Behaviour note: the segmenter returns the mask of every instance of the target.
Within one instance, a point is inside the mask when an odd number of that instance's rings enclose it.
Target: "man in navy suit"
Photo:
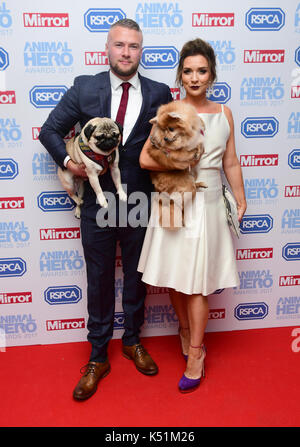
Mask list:
[[[123,139],[119,149],[120,157],[119,164],[122,182],[125,186],[128,198],[132,192],[140,191],[149,198],[153,189],[148,171],[142,170],[139,164],[139,155],[151,129],[149,121],[155,114],[159,106],[172,100],[170,89],[164,84],[153,81],[138,74],[138,68],[142,52],[142,33],[137,23],[130,19],[124,19],[112,25],[107,37],[106,50],[111,70],[92,76],[80,76],[75,78],[73,86],[68,90],[42,127],[39,139],[60,167],[69,169],[75,174],[86,178],[84,166],[76,164],[68,157],[63,138],[78,121],[82,127],[93,117],[109,117],[116,119],[122,93],[122,81],[130,82],[129,95],[123,128]],[[133,228],[124,218],[121,210],[124,205],[118,198],[109,170],[99,177],[102,191],[116,195],[115,204],[116,226],[98,226],[96,216],[100,208],[89,182],[85,182],[84,202],[81,212],[81,233],[87,272],[88,332],[88,340],[91,344],[91,354],[88,364],[73,393],[73,397],[77,400],[88,399],[96,391],[99,380],[109,373],[110,367],[107,355],[107,347],[113,333],[115,298],[115,259],[117,240],[120,244],[124,277],[124,284],[122,302],[124,314],[124,334],[122,338],[123,354],[126,358],[133,360],[138,371],[150,375],[158,373],[158,367],[140,342],[139,333],[144,320],[144,302],[146,294],[146,287],[137,271],[137,267],[145,232],[145,225]],[[148,212],[150,199],[144,205]],[[133,206],[127,204],[127,214]]]

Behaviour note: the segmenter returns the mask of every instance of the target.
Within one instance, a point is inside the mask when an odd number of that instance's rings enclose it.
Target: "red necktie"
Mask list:
[[[124,119],[126,111],[128,100],[128,91],[131,85],[130,83],[126,82],[125,82],[121,84],[123,91],[119,107],[116,118],[116,122],[118,122],[122,127],[124,123]]]

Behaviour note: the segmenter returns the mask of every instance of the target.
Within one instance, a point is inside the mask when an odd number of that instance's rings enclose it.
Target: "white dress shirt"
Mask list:
[[[141,109],[142,103],[142,96],[140,80],[137,73],[128,81],[131,85],[128,91],[129,92],[128,101],[124,122],[123,127],[123,143],[124,145],[135,124],[139,115]],[[117,77],[110,71],[109,73],[110,77],[112,98],[111,101],[111,118],[115,121],[117,114],[120,103],[123,90],[121,85],[124,81]]]

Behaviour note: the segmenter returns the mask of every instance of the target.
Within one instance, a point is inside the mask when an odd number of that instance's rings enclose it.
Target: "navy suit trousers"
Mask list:
[[[115,306],[115,270],[117,241],[120,245],[124,279],[123,288],[122,303],[124,314],[124,326],[125,330],[122,338],[124,345],[132,345],[139,342],[140,327],[144,324],[144,303],[146,295],[146,286],[141,280],[141,273],[136,272],[145,234],[146,228],[142,227],[133,228],[129,226],[121,227],[99,227],[94,216],[89,217],[83,215],[81,219],[81,233],[87,272],[88,312],[89,316],[87,325],[88,331],[88,340],[92,346],[90,361],[102,362],[106,360],[108,343],[113,334],[113,330]]]

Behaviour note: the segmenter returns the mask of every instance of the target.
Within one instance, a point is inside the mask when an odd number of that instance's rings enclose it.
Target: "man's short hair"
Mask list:
[[[142,31],[138,23],[131,19],[127,18],[123,19],[122,19],[116,22],[112,25],[111,25],[110,29],[114,28],[114,27],[118,26],[135,30],[135,31],[142,32]]]

